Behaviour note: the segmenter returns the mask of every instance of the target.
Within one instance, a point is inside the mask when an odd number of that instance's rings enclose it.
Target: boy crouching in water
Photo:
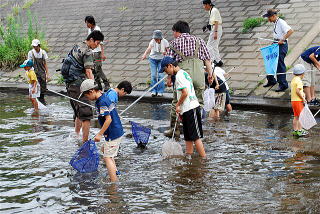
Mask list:
[[[193,82],[189,74],[178,66],[178,62],[174,61],[173,58],[167,56],[162,59],[160,72],[164,71],[169,75],[175,75],[175,82],[174,89],[177,90],[177,97],[178,101],[176,105],[176,113],[182,115],[182,118],[184,137],[186,145],[186,155],[193,155],[193,144],[194,142],[197,151],[201,157],[206,157],[205,150],[201,138],[203,137],[203,133],[201,120],[201,116],[200,105],[197,99],[193,85]]]
[[[19,67],[24,68],[24,69],[26,72],[27,81],[29,82],[29,98],[34,108],[35,112],[38,112],[39,108],[37,100],[38,97],[40,97],[40,86],[37,79],[36,75],[33,68],[33,64],[32,60],[25,60],[24,63]]]
[[[124,131],[121,123],[120,118],[117,112],[116,107],[118,101],[118,97],[121,97],[131,93],[132,87],[130,83],[126,81],[121,82],[115,89],[110,89],[105,93],[102,92],[92,79],[88,79],[83,81],[80,88],[81,93],[80,97],[84,95],[91,101],[95,100],[95,103],[98,115],[98,120],[100,125],[102,126],[100,130],[96,135],[93,140],[96,142],[100,142],[102,136],[104,136],[106,141],[105,145],[103,147],[103,155],[106,165],[111,182],[115,182],[118,181],[117,174],[120,174],[117,170],[116,164],[114,159],[117,155]]]
[[[293,127],[294,130],[292,134],[295,136],[299,137],[304,136],[308,134],[308,132],[302,129],[301,123],[299,121],[299,117],[304,107],[304,103],[306,103],[305,95],[303,91],[303,84],[302,80],[304,76],[305,68],[302,64],[298,64],[294,66],[293,71],[294,76],[291,82],[291,101],[293,112],[294,112]]]

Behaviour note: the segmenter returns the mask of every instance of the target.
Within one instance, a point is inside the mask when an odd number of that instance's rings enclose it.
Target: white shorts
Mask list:
[[[36,90],[36,91],[37,92],[33,93],[32,94],[33,84],[29,84],[29,96],[32,98],[36,98],[40,97],[40,87],[39,83],[37,83]]]
[[[112,157],[112,158],[117,156],[120,144],[122,140],[122,137],[120,137],[116,139],[111,141],[106,141],[103,146],[103,157]]]

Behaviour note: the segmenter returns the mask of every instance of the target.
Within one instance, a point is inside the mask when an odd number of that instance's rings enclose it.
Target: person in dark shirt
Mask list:
[[[318,99],[316,98],[315,93],[316,73],[314,67],[318,69],[320,72],[320,46],[316,46],[311,48],[310,48],[305,51],[301,54],[300,60],[303,65],[307,68],[307,72],[305,73],[305,77],[303,80],[304,92],[306,96],[306,99],[309,105],[318,105],[320,104]]]

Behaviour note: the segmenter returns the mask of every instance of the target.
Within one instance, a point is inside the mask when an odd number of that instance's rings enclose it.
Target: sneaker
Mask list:
[[[319,100],[317,100],[316,98],[310,101],[311,105],[317,106],[318,104],[319,106]]]
[[[305,136],[309,134],[310,133],[306,130],[302,129],[301,131],[300,129],[301,136]]]
[[[151,97],[156,97],[158,95],[155,93],[151,93]]]
[[[159,97],[163,97],[163,93],[158,93],[157,97],[158,96]]]
[[[118,169],[116,172],[116,176],[117,174],[118,176],[122,174],[121,173]]]
[[[302,137],[303,136],[300,130],[297,130],[292,132],[293,136],[298,137]]]

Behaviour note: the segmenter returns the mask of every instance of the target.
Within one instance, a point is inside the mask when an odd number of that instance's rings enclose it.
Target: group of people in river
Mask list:
[[[149,58],[151,74],[151,87],[164,77],[165,72],[168,76],[166,83],[167,87],[173,86],[173,100],[171,105],[170,122],[170,128],[163,133],[169,137],[174,136],[179,137],[182,129],[186,146],[186,155],[192,155],[194,146],[201,157],[207,157],[201,138],[203,137],[202,124],[204,112],[202,107],[204,103],[203,94],[207,86],[215,89],[215,104],[210,114],[214,118],[218,119],[222,111],[226,110],[227,114],[232,111],[229,89],[225,76],[225,71],[221,68],[224,64],[219,53],[219,44],[222,34],[222,21],[219,11],[210,0],[203,0],[203,8],[210,13],[209,23],[204,26],[203,31],[210,31],[209,39],[207,43],[202,39],[190,34],[190,28],[188,23],[184,21],[177,21],[172,27],[174,39],[170,42],[166,40],[160,30],[155,30],[148,47],[142,56],[141,60]],[[82,131],[82,142],[88,141],[90,129],[90,121],[94,115],[92,108],[87,104],[94,100],[101,129],[94,137],[94,141],[98,142],[105,137],[105,141],[102,151],[111,181],[116,181],[118,173],[114,158],[117,154],[122,137],[124,133],[120,118],[117,111],[117,105],[119,98],[131,93],[133,87],[129,81],[121,81],[115,88],[111,88],[108,80],[102,70],[102,63],[106,58],[103,45],[104,35],[96,24],[93,16],[86,16],[85,21],[88,28],[88,35],[84,42],[75,45],[64,60],[62,65],[61,72],[65,81],[68,96],[72,98],[70,101],[74,114],[75,133],[79,136]],[[38,109],[37,97],[41,103],[46,104],[44,96],[48,79],[47,53],[41,49],[40,40],[34,39],[31,44],[33,48],[28,55],[28,59],[21,65],[26,71],[29,83],[29,95],[34,108]],[[299,115],[303,108],[303,102],[315,103],[314,84],[315,74],[310,75],[310,83],[305,86],[307,98],[304,94],[302,81],[304,73],[308,73],[303,65],[298,65],[293,68],[295,77],[291,84],[291,96],[294,113],[294,135],[301,136],[308,134],[299,124]],[[285,22],[277,16],[277,10],[271,8],[264,16],[274,23],[274,39],[279,45],[280,52],[278,65],[277,76],[279,87],[276,91],[285,91],[288,87],[285,72],[284,58],[288,49],[287,39],[294,32]],[[320,69],[319,59],[320,46],[306,50],[300,57],[309,66]],[[166,84],[162,82],[150,92],[152,97],[163,96]],[[268,76],[268,82],[264,87],[269,87],[276,84],[274,77]],[[182,128],[180,126],[179,118],[181,118]],[[178,123],[178,128],[174,128]]]

